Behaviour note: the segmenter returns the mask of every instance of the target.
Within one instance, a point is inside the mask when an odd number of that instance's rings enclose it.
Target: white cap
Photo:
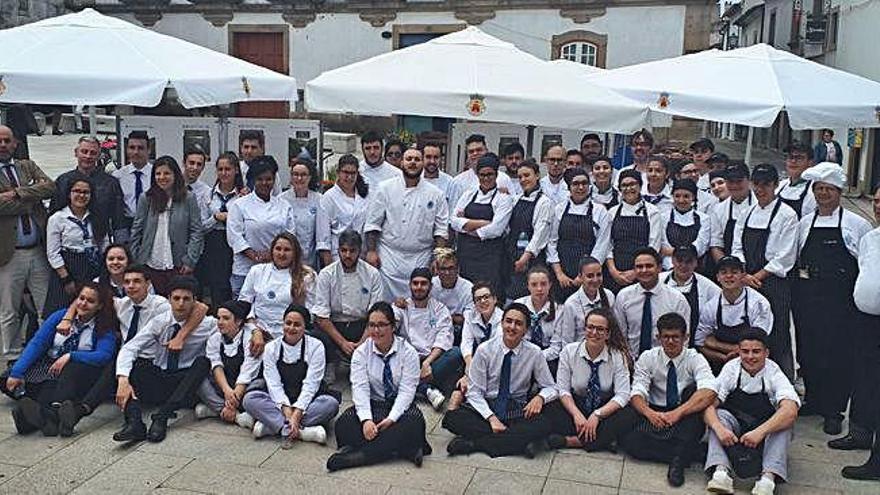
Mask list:
[[[805,170],[801,175],[802,179],[817,182],[825,183],[836,187],[840,189],[844,189],[846,182],[846,173],[839,164],[831,162],[821,162]]]

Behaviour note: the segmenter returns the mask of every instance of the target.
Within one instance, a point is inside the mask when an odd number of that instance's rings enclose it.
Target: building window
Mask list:
[[[839,7],[835,7],[828,16],[826,27],[826,35],[825,39],[826,45],[826,51],[832,51],[836,50],[837,38],[838,38],[839,16]]]
[[[770,46],[775,46],[776,24],[777,18],[777,14],[775,10],[773,10],[770,15],[767,42]]]
[[[591,66],[596,66],[596,60],[597,48],[593,43],[579,42],[564,44],[561,48],[561,54],[560,58],[579,63]]]
[[[564,59],[591,66],[606,68],[607,35],[580,30],[563,33],[552,37],[551,46],[551,59]]]
[[[19,0],[18,4],[18,8],[19,14],[20,15],[26,16],[30,14],[30,4],[29,0]]]

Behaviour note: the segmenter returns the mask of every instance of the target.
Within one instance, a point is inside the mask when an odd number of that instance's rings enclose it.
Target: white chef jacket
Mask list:
[[[648,246],[653,248],[659,252],[662,246],[663,232],[665,225],[665,221],[657,207],[644,201],[640,201],[634,205],[622,201],[619,204],[613,207],[608,211],[609,217],[609,232],[619,209],[621,217],[639,216],[644,216],[640,208],[644,207],[647,213],[649,224]],[[609,259],[613,258],[613,252],[614,240],[611,236],[610,243],[607,255]]]
[[[318,251],[325,250],[330,252],[334,261],[338,260],[338,237],[344,230],[351,229],[363,235],[363,230],[367,209],[367,199],[355,193],[353,197],[348,197],[337,184],[324,194],[321,200],[316,223],[316,247]]]
[[[456,207],[460,199],[464,196],[472,196],[474,191],[479,187],[479,179],[474,170],[469,168],[461,172],[453,178],[453,181],[447,193],[449,200],[450,207]],[[497,187],[502,190],[506,190],[510,195],[515,190],[513,186],[514,182],[507,174],[499,170],[496,181]]]
[[[761,329],[769,334],[773,331],[774,318],[769,301],[759,292],[749,287],[744,287],[742,292],[732,304],[721,293],[715,296],[700,307],[700,318],[694,341],[695,346],[702,346],[707,338],[713,335],[718,327],[717,313],[719,297],[721,302],[721,316],[724,326],[736,326],[743,322],[746,315],[745,299],[748,292],[748,317],[750,325]]]
[[[554,217],[554,202],[544,194],[538,195],[539,189],[536,188],[531,194],[527,195],[520,193],[513,198],[514,207],[519,201],[536,202],[532,218],[533,233],[524,250],[535,256],[539,255],[547,246],[549,240]]]
[[[880,316],[880,227],[878,227],[863,236],[860,243],[858,263],[860,271],[854,289],[854,299],[858,308],[867,314]]]
[[[748,197],[738,204],[730,197],[712,207],[710,211],[711,230],[710,247],[716,247],[720,249],[724,249],[724,234],[728,219],[731,218],[731,203],[733,203],[732,208],[732,216],[734,220],[738,222],[744,219],[750,207],[757,202],[752,193]]]
[[[781,204],[778,211],[771,224],[770,219],[776,203],[780,201],[777,197],[763,208],[756,202],[737,225],[734,233],[732,255],[746,261],[742,243],[742,236],[745,227],[766,229],[769,223],[770,232],[765,251],[767,263],[763,268],[767,271],[779,277],[785,278],[788,272],[793,268],[797,257],[798,245],[798,218],[794,211],[786,204]],[[746,218],[748,218],[748,225],[746,226]]]
[[[540,179],[540,187],[545,196],[546,196],[555,204],[564,203],[569,197],[568,185],[562,177],[555,185],[551,180],[549,176],[545,176]]]
[[[662,230],[662,246],[665,248],[674,248],[678,246],[672,246],[667,237],[666,229],[670,222],[683,227],[693,226],[694,222],[694,213],[699,218],[700,226],[697,237],[692,244],[696,250],[698,257],[702,257],[708,250],[711,236],[711,221],[708,215],[692,209],[684,213],[681,213],[673,207],[663,215],[664,223]],[[663,267],[669,270],[672,266],[672,261],[670,256],[665,256],[663,262]]]
[[[266,330],[275,338],[283,336],[283,322],[284,312],[291,303],[291,288],[292,280],[289,268],[277,268],[272,262],[255,265],[250,269],[239,294],[239,300],[252,304],[250,316],[255,318],[258,326]],[[313,304],[315,279],[314,272],[309,272],[304,279],[306,290],[306,307],[311,308]]]
[[[309,190],[306,197],[297,197],[292,187],[279,196],[291,205],[291,211],[295,227],[295,234],[303,250],[303,257],[306,263],[313,267],[317,266],[316,235],[316,228],[319,208],[322,197],[321,193]]]
[[[739,381],[739,388],[744,392],[750,394],[765,392],[768,396],[773,407],[778,408],[781,400],[791,400],[800,408],[801,401],[793,386],[781,369],[775,362],[768,358],[763,368],[754,375],[751,375],[742,368],[741,360],[738,356],[724,365],[715,382],[715,390],[718,399],[722,404],[732,391],[736,389]]]
[[[270,397],[280,410],[283,406],[288,406],[305,411],[314,398],[319,389],[325,370],[325,350],[322,342],[318,339],[309,335],[303,335],[301,339],[293,346],[286,343],[283,338],[276,339],[266,344],[262,358],[263,374]],[[304,358],[308,366],[307,372],[302,384],[299,397],[287,397],[277,365],[279,354],[283,352],[283,362],[287,364],[294,364],[300,360],[303,345],[306,346]]]
[[[363,159],[359,165],[359,172],[366,184],[370,185],[369,194],[371,194],[379,184],[385,180],[402,176],[402,171],[398,168],[384,160],[378,166],[373,166],[366,163]]]
[[[206,345],[206,356],[210,362],[212,370],[223,366],[222,355],[230,358],[237,357],[239,352],[243,349],[244,357],[239,373],[234,383],[228,384],[232,387],[239,385],[247,385],[257,378],[260,369],[261,359],[252,355],[249,348],[252,333],[252,329],[248,325],[243,325],[239,332],[235,335],[230,343],[226,343],[219,328],[209,336]]]
[[[411,298],[406,299],[406,308],[393,307],[398,324],[397,333],[413,346],[421,358],[428,356],[434,348],[441,348],[444,352],[452,348],[454,339],[452,329],[451,315],[446,307],[434,298],[429,297],[427,308],[417,308]]]
[[[595,238],[595,242],[591,256],[602,262],[609,256],[611,244],[611,218],[605,207],[592,202],[592,220]],[[558,251],[559,227],[568,205],[568,215],[576,215],[585,216],[589,209],[590,203],[589,199],[580,204],[574,203],[571,199],[555,205],[553,221],[550,231],[550,237],[547,249],[547,263],[560,263]]]
[[[800,218],[812,212],[818,207],[812,189],[813,181],[801,180],[794,184],[791,183],[791,178],[782,180],[774,193],[779,197],[788,200],[797,200],[804,194],[801,210],[795,213]]]
[[[498,238],[502,236],[507,228],[513,205],[511,196],[497,189],[492,189],[486,192],[478,188],[461,196],[454,210],[454,214],[450,218],[450,225],[457,232],[464,233],[464,226],[469,220],[463,216],[465,208],[472,200],[477,204],[492,204],[493,210],[493,217],[490,224],[475,230],[474,233],[482,240]]]
[[[255,263],[244,255],[244,251],[249,248],[258,251],[268,251],[272,241],[277,234],[286,231],[295,234],[295,226],[289,203],[275,196],[270,197],[269,201],[264,201],[253,192],[228,205],[227,230],[226,228],[227,240],[234,254],[232,271],[234,275],[244,276]]]
[[[368,309],[376,302],[384,300],[384,289],[379,271],[371,265],[362,260],[358,260],[354,272],[346,273],[341,261],[334,262],[322,269],[318,275],[314,291],[314,302],[311,311],[315,317],[331,319],[333,321],[349,322],[366,318]]]
[[[814,228],[837,228],[839,222],[844,243],[848,251],[855,257],[859,257],[859,245],[863,236],[872,230],[872,225],[864,218],[844,208],[842,219],[839,212],[842,207],[838,206],[829,216],[818,216],[818,209],[803,216],[799,222],[799,245],[798,252],[802,251],[806,243],[814,217],[816,218]]]
[[[473,283],[461,277],[457,277],[455,285],[450,290],[443,287],[439,277],[435,276],[432,280],[431,296],[446,305],[452,315],[464,315],[467,310],[474,308],[472,293]]]

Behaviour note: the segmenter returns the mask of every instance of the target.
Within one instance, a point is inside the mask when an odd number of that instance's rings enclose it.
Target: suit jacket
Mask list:
[[[817,163],[828,161],[827,158],[827,149],[826,145],[824,141],[820,141],[814,148],[814,162]],[[837,141],[832,141],[834,147],[836,151],[836,163],[842,164],[843,160],[842,149]]]
[[[47,218],[47,213],[43,205],[43,200],[51,198],[55,191],[54,183],[33,161],[13,159],[19,181],[18,198],[8,201],[0,201],[0,266],[6,265],[14,254],[16,239],[16,231],[19,215],[30,214],[41,231],[40,239],[44,243]],[[0,192],[12,191],[12,186],[5,172],[0,169]]]
[[[203,229],[200,208],[194,194],[187,194],[185,201],[181,203],[172,202],[170,209],[169,232],[174,267],[187,266],[194,269],[201,255],[203,248]],[[137,212],[132,225],[130,248],[137,264],[146,264],[151,256],[157,230],[159,213],[150,207],[150,200],[145,196],[138,204]]]

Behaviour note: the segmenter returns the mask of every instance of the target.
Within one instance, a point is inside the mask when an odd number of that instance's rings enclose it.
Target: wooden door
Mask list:
[[[285,42],[286,38],[282,32],[233,32],[232,55],[247,61],[286,75],[288,74],[288,65],[286,57]],[[254,102],[236,104],[235,116],[242,117],[275,118],[289,118],[289,104],[284,102]]]

